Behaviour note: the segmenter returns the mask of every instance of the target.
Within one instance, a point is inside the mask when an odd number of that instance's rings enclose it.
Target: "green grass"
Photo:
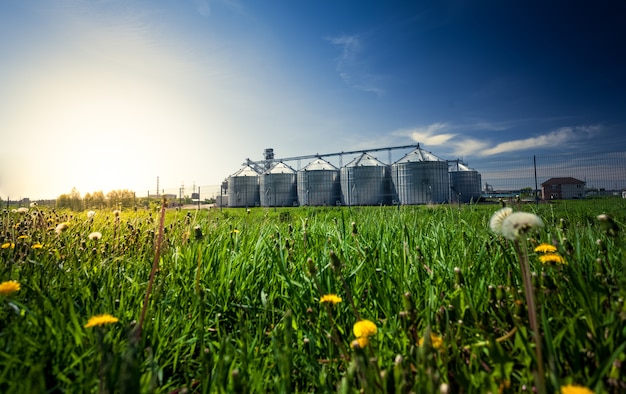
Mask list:
[[[98,211],[92,221],[86,214],[33,209],[27,214],[4,212],[0,243],[10,245],[0,250],[0,281],[18,280],[20,291],[0,298],[0,392],[169,392],[186,389],[192,392],[437,392],[446,384],[450,393],[520,392],[533,386],[534,350],[519,267],[513,245],[489,231],[488,221],[499,205],[264,209],[238,210],[166,211],[163,242],[140,340],[134,340],[149,282],[159,230],[159,211],[127,210],[117,218],[112,211]],[[530,250],[539,243],[554,243],[568,265],[545,266],[530,252],[549,393],[566,384],[578,384],[599,392],[622,392],[626,387],[626,320],[624,272],[624,202],[617,200],[604,206],[582,201],[513,207],[538,214],[547,226],[527,241]],[[365,349],[352,349],[352,325],[360,318],[374,321],[379,330]],[[119,318],[119,323],[84,329],[88,318],[104,312]],[[597,214],[609,213],[621,231],[615,236],[600,225]],[[319,302],[321,294],[338,294],[344,302],[328,308]],[[435,348],[429,334],[443,338],[443,347]],[[68,229],[58,235],[53,229],[60,223],[68,222]],[[100,241],[87,238],[93,230],[103,233]]]

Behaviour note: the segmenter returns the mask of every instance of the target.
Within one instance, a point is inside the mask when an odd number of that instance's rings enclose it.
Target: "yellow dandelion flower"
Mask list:
[[[365,348],[369,343],[369,339],[366,337],[359,337],[351,342],[350,346],[352,347],[350,348],[357,349],[357,348],[361,349]]]
[[[561,387],[561,394],[593,394],[593,391],[586,387],[577,385],[566,385]]]
[[[43,248],[43,245],[39,243],[36,243],[32,245],[31,248],[34,249],[39,249]]]
[[[540,253],[553,253],[557,251],[557,248],[554,246],[550,244],[543,243],[535,247],[534,251]]]
[[[8,281],[5,281],[1,283],[0,284],[0,295],[5,296],[7,296],[20,290],[21,286],[19,282],[12,280]]]
[[[331,303],[334,305],[338,303],[342,302],[342,298],[334,294],[329,294],[322,296],[320,300],[320,303]]]
[[[377,334],[377,326],[371,321],[366,319],[358,321],[354,324],[353,329],[354,334],[357,338],[368,337]]]
[[[1,245],[2,250],[3,249],[7,249],[16,247],[15,246],[15,244],[11,242],[7,242]]]
[[[21,235],[16,239],[26,239],[29,237],[26,235]]]
[[[539,260],[544,264],[567,264],[567,263],[564,258],[560,255],[555,253],[548,253],[543,255],[539,256]]]
[[[120,320],[119,319],[109,314],[100,314],[102,315],[97,315],[90,318],[87,323],[84,327],[87,328],[109,324],[116,323]]]
[[[231,233],[236,234],[240,232],[238,229],[233,229],[231,232]]]
[[[433,349],[439,350],[443,348],[444,344],[443,338],[437,335],[431,333],[430,335],[431,345]],[[424,338],[420,338],[418,345],[422,347],[425,341]]]

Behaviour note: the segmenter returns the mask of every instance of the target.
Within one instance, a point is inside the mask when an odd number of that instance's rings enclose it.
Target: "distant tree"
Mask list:
[[[63,194],[57,197],[56,203],[56,207],[60,209],[66,208],[77,212],[83,210],[83,203],[82,199],[78,190],[74,187],[69,194]]]
[[[124,208],[132,208],[135,202],[135,192],[125,189],[121,190],[113,190],[106,194],[108,205],[111,209]]]
[[[83,202],[85,209],[93,208],[93,199],[90,193],[86,193],[83,198]]]
[[[535,193],[533,193],[533,189],[530,187],[525,187],[520,190],[520,192],[522,197],[527,196],[531,196]]]
[[[70,199],[69,195],[67,194],[62,194],[56,198],[56,208],[61,209],[67,208],[67,209],[71,208]]]
[[[103,209],[106,205],[106,199],[104,193],[101,191],[97,191],[93,193],[92,193],[91,197],[92,201],[92,208],[96,208]]]

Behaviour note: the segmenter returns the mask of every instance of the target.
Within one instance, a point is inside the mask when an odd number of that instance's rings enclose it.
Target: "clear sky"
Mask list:
[[[626,8],[624,1],[461,1],[219,0],[2,0],[0,8],[0,198],[53,198],[76,187],[81,194],[118,189],[155,190],[157,176],[162,188],[197,185],[217,185],[241,167],[246,158],[261,160],[264,148],[273,147],[277,158],[421,143],[424,148],[445,159],[462,158],[471,165],[473,158],[497,157],[555,151],[626,149]]]

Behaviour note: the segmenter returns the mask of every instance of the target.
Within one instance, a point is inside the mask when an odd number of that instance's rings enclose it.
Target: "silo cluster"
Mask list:
[[[319,156],[297,171],[283,162],[278,162],[272,165],[270,161],[266,161],[264,166],[247,165],[228,178],[228,206],[233,207],[249,207],[253,206],[274,207],[348,205],[384,205],[395,204],[404,205],[437,204],[456,202],[475,202],[481,197],[481,175],[458,161],[448,161],[418,147],[392,164],[385,164],[366,152],[362,152],[347,164],[338,168]]]

